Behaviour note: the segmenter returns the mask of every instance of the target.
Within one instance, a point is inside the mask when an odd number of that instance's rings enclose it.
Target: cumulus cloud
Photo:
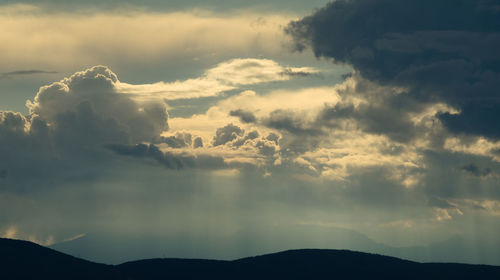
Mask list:
[[[161,136],[160,138],[155,140],[156,143],[161,142],[159,143],[164,143],[173,148],[179,148],[190,147],[193,143],[192,136],[190,133],[182,132],[178,132],[174,135],[165,137],[166,136]]]
[[[245,132],[241,128],[232,124],[229,124],[221,128],[217,129],[216,134],[213,139],[213,145],[216,146],[225,144],[235,139],[239,136],[240,136]]]
[[[168,128],[168,114],[166,110],[166,105],[162,102],[138,104],[117,90],[115,86],[119,82],[117,76],[111,70],[104,66],[95,66],[84,71],[75,73],[71,77],[41,88],[32,102],[27,102],[30,114],[38,116],[61,133],[66,129],[70,130],[71,137],[76,137],[82,127],[87,129],[86,134],[93,131],[97,132],[91,136],[95,141],[130,142],[150,141]],[[97,137],[110,138],[100,140]]]
[[[153,102],[139,103],[133,100],[127,95],[118,92],[115,86],[118,81],[117,76],[106,66],[95,66],[84,71],[78,72],[62,80],[40,88],[33,101],[28,101],[29,114],[25,116],[19,113],[4,111],[0,112],[0,155],[10,160],[2,162],[0,168],[5,175],[2,184],[13,191],[17,188],[58,185],[58,180],[64,181],[74,177],[84,176],[98,172],[99,167],[107,163],[104,145],[111,144],[129,145],[145,141],[149,142],[160,137],[161,133],[168,129],[168,115],[165,102]],[[31,176],[25,176],[25,172],[29,172]]]
[[[405,111],[408,102],[414,103],[443,102],[458,109],[458,113],[443,112],[437,116],[451,132],[478,135],[493,139],[499,139],[499,131],[495,123],[498,118],[499,106],[498,86],[499,76],[498,64],[500,60],[497,50],[500,45],[499,19],[495,3],[490,1],[480,1],[466,0],[457,2],[439,1],[412,1],[380,0],[374,1],[362,0],[344,1],[333,2],[309,16],[289,24],[286,30],[294,38],[297,49],[311,48],[317,57],[332,58],[336,61],[350,64],[365,78],[380,84],[407,87],[408,94],[403,98],[395,98]]]

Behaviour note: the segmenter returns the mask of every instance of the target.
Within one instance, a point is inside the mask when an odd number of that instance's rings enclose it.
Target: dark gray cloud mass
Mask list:
[[[175,169],[195,168],[216,169],[227,167],[222,157],[206,155],[192,156],[194,155],[175,155],[169,152],[162,152],[158,147],[153,144],[146,145],[146,144],[127,145],[117,144],[110,144],[106,147],[120,155],[131,156],[141,158],[151,158],[168,168]]]
[[[307,123],[304,118],[292,111],[283,110],[279,109],[274,111],[270,113],[268,118],[262,122],[269,127],[276,129],[282,130],[298,135],[305,135],[316,136],[322,134],[321,129],[312,125]]]
[[[160,139],[155,139],[155,142],[164,143],[165,143],[170,147],[175,148],[179,148],[190,147],[193,142],[192,138],[194,137],[189,133],[176,133],[178,134],[166,137],[162,136],[158,138]]]
[[[351,0],[340,0],[331,3],[309,16],[289,24],[285,31],[295,39],[295,45],[298,51],[310,46],[317,57],[332,58],[338,62],[351,64],[364,78],[385,85],[409,87],[407,96],[418,102],[444,102],[460,110],[460,114],[440,113],[439,118],[451,132],[485,136],[494,139],[500,139],[500,131],[496,123],[500,116],[500,51],[500,13],[498,1],[483,1],[469,0],[449,1]]]
[[[232,116],[239,117],[242,122],[245,123],[253,123],[257,120],[255,116],[252,112],[243,110],[241,109],[236,110],[230,111],[230,116]]]

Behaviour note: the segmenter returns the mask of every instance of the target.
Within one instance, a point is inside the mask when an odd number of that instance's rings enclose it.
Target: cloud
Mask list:
[[[9,78],[15,76],[31,75],[40,74],[54,74],[59,73],[54,71],[38,70],[18,70],[16,71],[6,72],[0,75],[0,78]]]
[[[55,243],[54,237],[52,236],[47,236],[46,238],[42,239],[41,239],[35,235],[31,234],[27,234],[22,232],[21,233],[17,226],[11,226],[6,229],[4,233],[0,233],[0,237],[12,239],[19,239],[26,240],[45,246],[49,246]]]
[[[161,99],[139,100],[128,94],[121,91],[121,83],[117,75],[105,66],[95,66],[74,74],[57,82],[41,87],[33,100],[27,101],[28,115],[7,111],[0,111],[0,156],[11,160],[0,162],[0,182],[5,190],[15,192],[32,190],[36,192],[67,185],[71,182],[76,183],[87,181],[91,182],[114,167],[115,162],[140,159],[139,162],[159,164],[170,169],[209,169],[259,168],[275,161],[279,154],[278,137],[273,134],[250,129],[247,134],[243,128],[228,123],[227,112],[224,118],[213,124],[225,123],[226,125],[213,130],[210,136],[186,129],[169,131],[169,117],[165,101]],[[26,172],[30,172],[30,176],[25,176]]]
[[[210,97],[217,96],[226,91],[238,89],[241,86],[280,81],[285,81],[298,76],[296,73],[311,74],[317,73],[318,70],[308,67],[285,67],[272,60],[266,59],[244,58],[239,58],[222,62],[209,69],[200,77],[183,81],[168,82],[159,82],[151,84],[144,84],[136,85],[120,82],[115,84],[119,92],[129,94],[135,99],[139,101],[158,100],[171,100]]]
[[[470,199],[462,200],[462,204],[466,207],[472,208],[472,209],[484,212],[492,216],[500,216],[500,201],[496,200],[487,199],[479,200]]]
[[[238,110],[233,110],[229,112],[229,114],[230,116],[239,117],[242,122],[247,123],[253,123],[257,120],[255,116],[252,112],[243,110],[241,109],[236,109]]]
[[[115,85],[119,83],[118,78],[111,70],[104,66],[95,66],[84,71],[75,73],[70,77],[63,80],[41,88],[32,102],[28,100],[27,105],[31,115],[36,115],[43,119],[47,124],[56,127],[59,133],[66,133],[67,138],[79,136],[83,137],[93,130],[92,140],[101,142],[136,143],[142,141],[150,141],[168,128],[168,114],[164,102],[137,103],[124,94],[118,91]],[[81,135],[79,128],[85,128],[85,135]],[[110,139],[97,139],[102,137]]]
[[[476,165],[472,163],[469,164],[464,166],[463,165],[460,169],[469,173],[474,176],[481,177],[485,177],[491,174],[492,174],[492,170],[490,168],[486,168],[482,169]]]
[[[407,87],[406,97],[393,99],[397,101],[404,99],[420,103],[443,102],[459,110],[457,114],[445,113],[438,114],[439,118],[451,133],[477,135],[493,139],[500,139],[499,132],[495,124],[500,107],[500,99],[498,92],[500,72],[497,66],[500,61],[500,56],[496,50],[500,47],[500,35],[498,11],[494,2],[466,0],[455,3],[444,1],[413,1],[379,0],[375,1],[361,0],[346,1],[342,0],[333,2],[309,16],[297,21],[290,22],[285,31],[294,38],[296,49],[301,50],[309,46],[317,57],[332,58],[338,62],[351,64],[362,77],[380,84]],[[445,15],[437,11],[446,11]]]
[[[298,114],[292,111],[287,111],[278,109],[270,113],[268,118],[264,119],[263,121],[268,127],[289,132],[293,134],[304,134],[310,136],[317,136],[322,131],[314,127],[308,126],[307,123],[304,123],[304,118]]]
[[[200,137],[196,137],[193,142],[193,148],[202,148],[204,146],[203,143],[203,139]]]
[[[213,138],[212,143],[225,149],[233,149],[242,150],[242,143],[252,143],[249,147],[258,147],[258,141],[262,148],[268,147],[268,153],[273,156],[274,161],[268,161],[268,168],[278,172],[279,168],[287,169],[293,174],[307,174],[313,178],[343,182],[354,180],[367,169],[374,168],[382,168],[387,180],[411,188],[423,183],[423,170],[425,163],[419,150],[406,134],[411,136],[423,131],[439,131],[439,122],[434,121],[428,112],[449,110],[446,106],[428,107],[415,109],[415,114],[402,113],[399,117],[402,124],[397,127],[384,127],[393,111],[390,103],[385,105],[383,97],[401,95],[401,90],[394,87],[377,85],[361,78],[357,75],[353,75],[342,83],[331,87],[307,88],[296,90],[277,90],[262,94],[251,91],[246,91],[219,101],[202,115],[195,115],[189,118],[175,118],[170,121],[173,131],[183,129],[208,138]],[[420,144],[435,136],[423,134],[418,139],[419,144],[426,148],[430,144]],[[217,136],[211,136],[215,130]]]
[[[95,66],[41,88],[34,99],[28,103],[29,115],[5,111],[0,114],[0,155],[10,161],[0,162],[0,168],[7,175],[0,179],[0,199],[11,202],[2,205],[2,210],[21,213],[0,222],[8,228],[14,224],[23,232],[42,232],[36,240],[43,240],[51,230],[37,224],[27,228],[31,211],[44,204],[44,217],[60,217],[75,211],[72,204],[60,206],[56,209],[73,209],[64,213],[53,213],[48,206],[64,197],[63,203],[74,203],[77,196],[88,197],[92,205],[111,205],[121,213],[106,213],[106,217],[122,218],[130,207],[122,204],[137,195],[135,204],[144,215],[160,204],[170,211],[190,201],[205,201],[207,192],[217,197],[209,202],[218,205],[227,198],[228,205],[262,204],[285,205],[287,214],[290,209],[307,209],[321,213],[340,211],[351,218],[351,207],[360,207],[359,213],[374,211],[383,216],[384,223],[403,220],[419,225],[456,223],[471,213],[483,213],[493,217],[494,204],[488,212],[464,205],[463,199],[496,200],[498,193],[494,176],[475,177],[460,169],[473,161],[478,167],[479,173],[486,169],[497,170],[488,154],[498,148],[489,139],[479,143],[475,138],[461,138],[455,141],[445,133],[437,116],[437,112],[454,112],[453,108],[443,103],[403,103],[405,111],[393,110],[395,103],[388,103],[407,93],[404,87],[381,85],[365,79],[356,72],[336,86],[264,91],[245,91],[222,97],[203,113],[183,118],[170,118],[164,99],[141,100],[121,91],[119,77],[106,66]],[[88,230],[78,225],[70,225],[71,231],[54,235],[58,241]],[[29,205],[19,202],[25,195],[42,197],[40,202],[35,198],[24,211],[11,205]],[[389,115],[397,116],[403,125],[392,128],[383,126]],[[109,193],[123,193],[129,189],[130,194],[109,199]],[[443,136],[443,146],[431,144]],[[92,224],[91,214],[84,214],[87,223]],[[206,212],[202,205],[195,211]],[[153,204],[149,202],[150,197],[157,199]],[[47,201],[45,196],[58,197]],[[241,201],[234,197],[245,197]]]
[[[229,84],[238,85],[246,85],[266,82],[287,80],[294,76],[305,76],[317,74],[319,70],[309,67],[301,67],[297,68],[293,67],[283,67],[273,60],[265,59],[234,59],[229,61],[221,63],[212,69],[208,70],[206,74],[208,78],[219,80]]]
[[[176,154],[169,152],[163,152],[156,146],[152,144],[147,145],[145,144],[139,144],[131,146],[130,145],[110,144],[106,147],[119,155],[123,155],[141,158],[151,158],[168,168],[173,169],[198,168],[211,169],[223,169],[227,167],[223,158],[215,156],[204,155]]]
[[[235,139],[239,136],[242,136],[244,132],[245,131],[240,128],[232,124],[229,124],[221,128],[217,129],[216,134],[213,139],[213,145],[216,146],[225,144]]]
[[[280,29],[294,16],[288,14],[233,11],[219,14],[209,10],[194,9],[187,11],[149,11],[131,6],[106,11],[93,9],[75,10],[54,9],[49,5],[0,5],[0,25],[4,27],[0,32],[0,37],[10,44],[2,44],[0,48],[1,72],[10,71],[5,66],[14,65],[21,68],[50,69],[59,69],[59,71],[72,71],[77,67],[100,64],[112,65],[115,69],[121,66],[146,67],[150,70],[152,64],[160,61],[164,64],[185,64],[196,59],[215,61],[239,56],[243,53],[247,56],[269,55],[282,53],[282,43],[285,39]]]
[[[125,94],[118,92],[115,86],[118,81],[117,75],[105,66],[96,66],[72,75],[62,80],[40,88],[33,101],[28,101],[29,114],[25,116],[17,112],[0,111],[0,156],[5,159],[0,165],[3,176],[0,182],[6,190],[21,191],[27,188],[42,190],[46,187],[64,185],[67,181],[92,179],[103,171],[103,167],[112,160],[103,145],[114,144],[129,145],[145,141],[150,142],[160,137],[161,133],[168,129],[168,115],[165,102],[154,102],[138,103]]]
[[[177,81],[168,83],[166,82],[159,82],[151,84],[141,84],[137,85],[125,83],[121,83],[117,85],[120,91],[131,96],[133,98],[139,101],[173,100],[184,99],[191,99],[217,96],[223,92],[235,89],[235,86],[224,84],[216,80],[204,78],[197,78],[195,79],[190,79],[183,81]]]
[[[174,135],[166,137],[162,136],[161,135],[160,139],[155,139],[154,143],[166,143],[169,147],[176,148],[180,148],[189,147],[193,144],[192,136],[190,133],[186,133],[178,132]]]
[[[456,152],[472,155],[476,155],[488,157],[497,162],[500,162],[500,155],[498,152],[500,149],[500,141],[492,141],[488,139],[481,137],[474,139],[462,138],[454,137],[450,137],[445,140],[444,144],[444,148],[451,151]]]
[[[410,240],[426,233],[427,241],[463,229],[474,214],[482,217],[486,226],[469,227],[471,232],[484,232],[498,216],[498,176],[492,176],[498,169],[500,145],[489,122],[472,127],[490,109],[480,100],[484,112],[470,117],[467,98],[491,97],[488,92],[498,70],[483,63],[496,53],[469,53],[474,47],[461,41],[467,38],[481,44],[480,37],[495,45],[495,34],[478,36],[473,28],[467,31],[427,30],[440,20],[426,21],[418,31],[412,21],[405,23],[391,7],[400,5],[393,1],[373,2],[352,0],[336,2],[290,27],[297,42],[307,44],[323,56],[353,65],[356,70],[338,85],[314,86],[286,82],[299,77],[317,75],[317,69],[290,66],[267,59],[230,59],[197,71],[195,78],[136,85],[120,79],[110,68],[103,66],[92,67],[40,88],[35,98],[28,103],[29,114],[0,111],[0,212],[10,214],[0,217],[0,234],[28,238],[31,234],[20,233],[58,231],[54,238],[62,240],[93,228],[125,232],[154,232],[167,236],[177,229],[180,233],[201,232],[219,236],[240,230],[249,223],[260,225],[316,220],[376,231],[375,224],[386,224],[391,232],[394,227],[411,228],[414,233],[401,237]],[[0,20],[6,28],[0,31],[13,44],[0,46],[6,62],[19,60],[19,69],[59,69],[58,65],[114,61],[129,57],[132,63],[147,65],[153,61],[177,71],[171,60],[189,61],[203,54],[214,57],[245,53],[257,58],[259,54],[279,54],[282,35],[276,32],[291,18],[265,14],[262,24],[252,24],[253,14],[220,15],[203,11],[168,13],[132,11],[128,14],[95,12],[70,15],[66,12],[33,11],[28,8],[12,12],[17,16],[8,23],[6,12],[0,14]],[[198,106],[196,112],[179,116],[166,111],[183,106]],[[358,17],[346,12],[330,14],[330,9],[338,9],[342,4],[355,14],[361,9],[366,17]],[[485,23],[474,19],[463,23],[483,29]],[[389,26],[390,34],[377,34],[383,24]],[[472,120],[469,125],[465,120],[452,124],[459,116]],[[472,88],[478,89],[479,96],[467,95]],[[39,234],[41,242],[51,235]],[[21,45],[19,34],[26,34]],[[181,211],[188,218],[178,219]],[[459,130],[467,124],[466,132]]]

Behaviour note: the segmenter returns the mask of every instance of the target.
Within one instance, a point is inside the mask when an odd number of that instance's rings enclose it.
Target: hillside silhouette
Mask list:
[[[314,249],[292,250],[271,254],[228,261],[189,259],[151,259],[128,262],[118,265],[106,265],[87,261],[26,241],[6,239],[1,238],[0,243],[0,279],[126,279],[131,280],[148,279],[500,279],[500,266],[475,265],[448,263],[419,263],[386,256],[343,250],[328,250]]]

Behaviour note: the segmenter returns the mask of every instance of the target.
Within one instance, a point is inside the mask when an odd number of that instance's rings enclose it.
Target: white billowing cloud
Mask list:
[[[184,138],[188,134],[190,139],[202,139],[200,136],[186,132],[173,132],[164,133],[161,142],[156,144],[164,153],[182,157],[202,158],[213,157],[223,160],[225,167],[238,168],[244,168],[250,166],[260,168],[265,172],[268,167],[275,165],[275,162],[280,159],[280,151],[279,140],[280,136],[271,132],[266,132],[266,130],[258,131],[249,127],[245,129],[230,123],[216,129],[210,134],[213,138],[203,138],[203,146],[195,145],[195,141],[183,141],[184,145],[177,145],[173,140]]]
[[[108,68],[104,66],[96,66],[83,71],[75,73],[70,77],[41,88],[32,102],[28,100],[27,105],[32,116],[37,116],[49,125],[59,129],[64,129],[66,125],[73,126],[81,125],[98,133],[95,137],[104,137],[111,141],[117,141],[121,143],[146,141],[150,141],[168,129],[168,114],[166,110],[166,105],[163,101],[138,103],[133,100],[128,96],[117,91],[116,84],[119,83],[117,76]]]
[[[236,89],[242,85],[247,85],[278,81],[284,81],[296,76],[317,74],[318,70],[308,67],[285,67],[272,60],[268,59],[244,58],[246,59],[234,59],[223,62],[208,70],[201,77],[180,81],[137,85],[121,82],[116,84],[117,90],[123,93],[132,95],[134,99],[141,101],[150,100],[165,100],[186,99],[216,96],[225,91]]]

